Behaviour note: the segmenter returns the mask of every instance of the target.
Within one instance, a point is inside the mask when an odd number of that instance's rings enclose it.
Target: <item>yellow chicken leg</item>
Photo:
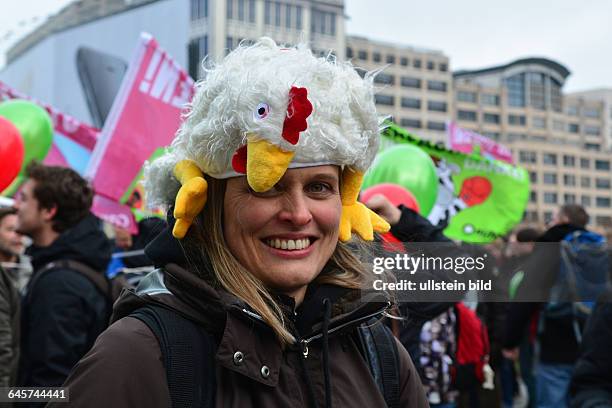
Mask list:
[[[182,239],[186,234],[194,219],[203,209],[207,199],[207,183],[203,176],[202,172],[194,162],[189,160],[182,160],[174,167],[174,175],[182,185],[176,197],[175,201],[174,216],[176,220],[172,233],[175,238]]]
[[[341,195],[342,205],[342,211],[339,229],[339,239],[343,242],[349,241],[353,231],[360,235],[362,239],[369,241],[373,240],[373,232],[388,232],[391,226],[383,219],[357,200],[363,179],[363,173],[359,172],[348,167],[343,170],[342,179]]]

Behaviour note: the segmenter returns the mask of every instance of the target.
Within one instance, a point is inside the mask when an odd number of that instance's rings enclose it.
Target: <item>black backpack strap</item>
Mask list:
[[[213,408],[215,400],[215,367],[214,358],[216,351],[214,339],[199,326],[175,312],[161,306],[147,305],[133,312],[130,316],[138,319],[147,325],[155,335],[158,341],[163,358],[166,371],[168,387],[173,408]]]
[[[63,260],[53,261],[48,263],[38,270],[32,278],[32,285],[39,280],[42,275],[51,270],[56,269],[69,269],[78,272],[88,278],[101,293],[106,294],[108,293],[110,284],[106,276],[103,272],[97,271],[85,264],[77,261],[72,260],[62,259]]]
[[[96,287],[100,292],[109,297],[110,293],[110,282],[105,273],[101,271],[97,271],[85,264],[77,261],[71,260],[60,260],[51,264],[57,264],[57,268],[58,267],[69,269],[76,271],[80,273],[89,279]]]
[[[363,353],[375,381],[384,397],[388,408],[399,408],[400,386],[400,374],[397,344],[390,330],[378,318],[374,318],[358,327],[359,337]]]
[[[63,259],[48,263],[35,272],[28,285],[28,292],[26,295],[29,299],[31,291],[35,286],[35,285],[48,271],[55,269],[68,269],[79,273],[87,278],[96,288],[99,292],[109,299],[111,286],[109,281],[104,272],[97,271],[85,264],[77,261],[71,260]],[[109,303],[112,307],[112,302]]]

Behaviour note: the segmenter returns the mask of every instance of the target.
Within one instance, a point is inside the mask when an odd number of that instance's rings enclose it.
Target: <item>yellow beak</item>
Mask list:
[[[250,134],[247,138],[247,180],[251,188],[257,192],[265,192],[271,188],[282,178],[294,156],[294,152],[285,151],[267,141],[262,139],[256,140]]]

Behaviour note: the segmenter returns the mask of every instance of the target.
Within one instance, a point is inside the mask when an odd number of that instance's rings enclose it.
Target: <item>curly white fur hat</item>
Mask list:
[[[204,173],[216,178],[226,178],[251,173],[262,173],[249,178],[249,183],[259,185],[259,190],[270,188],[283,175],[287,168],[329,164],[347,166],[363,174],[371,163],[378,150],[380,125],[374,102],[374,89],[371,74],[361,78],[350,63],[337,62],[334,57],[316,58],[305,45],[289,48],[281,48],[270,38],[263,38],[253,45],[241,45],[215,66],[207,70],[205,78],[197,84],[197,92],[167,155],[147,165],[145,169],[145,187],[150,205],[167,205],[173,203],[180,185],[173,173],[174,165],[183,160],[191,160]],[[270,157],[257,152],[258,161],[250,167],[247,162],[256,143],[264,141],[267,147],[262,150],[276,149]],[[279,173],[262,183],[261,179],[271,173],[271,168],[280,168]],[[268,166],[267,156],[273,163]]]

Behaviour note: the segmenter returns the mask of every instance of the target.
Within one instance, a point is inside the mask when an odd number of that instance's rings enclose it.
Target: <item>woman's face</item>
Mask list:
[[[277,184],[267,192],[257,193],[249,188],[246,177],[231,178],[227,182],[224,204],[223,228],[225,239],[231,252],[243,266],[267,286],[298,298],[303,295],[308,284],[315,279],[331,256],[336,246],[338,238],[338,229],[342,207],[339,190],[339,170],[337,166],[328,165],[297,169],[289,169]]]

